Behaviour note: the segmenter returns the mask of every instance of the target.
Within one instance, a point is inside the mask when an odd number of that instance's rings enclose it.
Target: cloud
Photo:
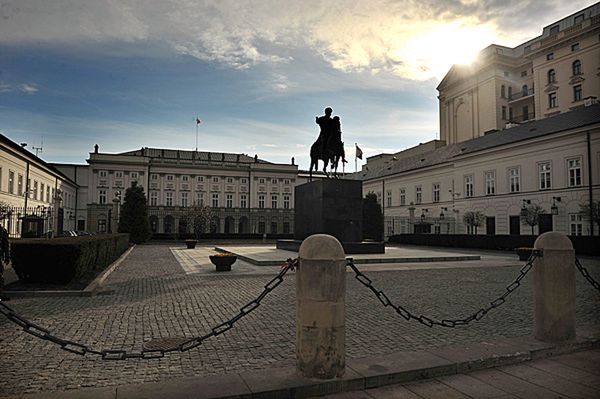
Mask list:
[[[238,69],[248,69],[259,64],[291,64],[295,63],[294,52],[304,50],[325,61],[331,68],[348,73],[367,71],[372,74],[388,73],[408,79],[420,81],[440,77],[459,54],[463,59],[495,41],[505,45],[514,45],[540,34],[540,23],[549,23],[589,4],[589,0],[560,1],[516,0],[368,0],[305,0],[301,1],[267,0],[246,1],[232,0],[53,0],[0,0],[0,44],[34,43],[83,45],[92,51],[102,49],[106,43],[134,44],[163,49],[165,44],[175,52]],[[286,91],[292,83],[283,75],[274,74],[271,83],[273,90]]]
[[[7,92],[8,92],[12,91],[12,87],[10,85],[6,84],[5,83],[0,81],[0,93]]]
[[[31,95],[39,91],[39,90],[35,84],[27,83],[19,85],[19,88],[21,91],[29,95]]]

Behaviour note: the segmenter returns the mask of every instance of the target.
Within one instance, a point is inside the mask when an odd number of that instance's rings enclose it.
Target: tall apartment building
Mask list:
[[[473,65],[454,65],[436,88],[439,92],[440,138],[448,144],[452,144],[479,137],[485,134],[530,121],[542,119],[583,106],[586,102],[595,102],[600,95],[600,2],[544,27],[541,35],[513,48],[493,44],[481,51]]]

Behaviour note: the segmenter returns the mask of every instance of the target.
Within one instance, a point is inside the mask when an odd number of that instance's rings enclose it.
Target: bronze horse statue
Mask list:
[[[331,138],[326,145],[322,145],[320,137],[312,144],[310,151],[311,162],[309,172],[309,180],[312,180],[312,170],[318,170],[318,161],[321,160],[324,162],[323,171],[327,177],[333,177],[338,178],[337,170],[340,158],[345,164],[345,154],[343,142],[339,141],[335,143]],[[331,176],[327,171],[327,166],[331,163]]]

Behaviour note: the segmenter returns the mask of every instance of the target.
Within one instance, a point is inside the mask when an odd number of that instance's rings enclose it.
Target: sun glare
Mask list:
[[[431,25],[427,27],[422,26],[419,33],[407,40],[402,46],[401,57],[410,59],[415,66],[420,78],[429,78],[434,77],[440,79],[445,75],[453,64],[459,64],[466,65],[472,63],[480,50],[494,42],[495,37],[493,25],[481,24],[476,25],[465,21],[460,21],[451,23]]]

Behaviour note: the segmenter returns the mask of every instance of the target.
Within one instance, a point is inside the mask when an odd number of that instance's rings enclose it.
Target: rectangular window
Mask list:
[[[46,202],[50,203],[50,188],[48,185],[46,188]]]
[[[582,177],[581,158],[575,158],[573,159],[568,159],[567,162],[568,173],[569,183],[569,187],[581,186],[582,182]]]
[[[553,93],[548,94],[548,108],[555,108],[558,106],[557,103],[557,96],[555,92]]]
[[[422,187],[420,186],[416,186],[415,189],[415,202],[416,204],[420,204],[422,201]]]
[[[586,14],[580,14],[574,17],[574,24],[578,24],[584,21],[585,15]]]
[[[189,180],[189,176],[187,175],[182,175],[181,178],[182,182],[188,182]]]
[[[130,174],[130,178],[133,180],[137,180],[138,178],[138,172],[131,172]]]
[[[31,179],[27,179],[26,187],[25,192],[25,194],[29,196],[30,199],[32,196],[32,190]]]
[[[258,208],[262,209],[265,208],[265,195],[259,195],[258,198]]]
[[[45,187],[44,183],[40,183],[40,189],[39,200],[42,201],[44,200],[44,193]]]
[[[259,178],[259,184],[265,184],[265,179],[263,178]]]
[[[23,176],[19,174],[18,176],[17,185],[17,192],[19,196],[22,196],[24,192],[23,189]],[[13,179],[14,177],[14,172],[13,174]],[[12,190],[11,188],[11,192],[12,194]]]
[[[581,101],[582,99],[582,86],[580,85],[577,85],[573,86],[573,100],[574,102]]]
[[[99,190],[99,204],[106,204],[107,200],[107,194],[106,190]]]
[[[218,208],[219,206],[219,194],[217,193],[213,193],[212,196],[212,207],[214,208]]]
[[[495,174],[494,170],[489,172],[485,172],[485,176],[484,174],[485,179],[486,195],[494,195],[495,193]]]
[[[240,197],[240,207],[243,208],[247,208],[247,196],[246,194],[242,194]]]
[[[204,193],[200,192],[197,192],[196,195],[196,205],[200,206],[204,206]]]
[[[157,206],[158,204],[158,193],[154,191],[155,192],[150,192],[150,206]]]
[[[183,207],[187,207],[188,205],[188,192],[182,192],[181,195],[181,206]]]
[[[166,200],[165,202],[166,206],[173,206],[173,192],[166,192]]]
[[[122,179],[123,177],[123,172],[121,171],[116,171],[115,174],[115,178],[118,179]]]
[[[273,184],[277,184],[278,182],[278,180],[276,179],[272,179],[271,183]]]
[[[386,195],[387,199],[386,205],[387,207],[391,207],[392,205],[392,191],[390,190],[388,190]]]
[[[231,183],[229,184],[233,183],[233,178],[229,177],[228,179],[227,177],[227,183]]]
[[[156,174],[151,174],[150,177],[151,180],[158,180],[158,175]]]
[[[213,183],[219,183],[219,177],[213,177],[212,180]]]
[[[233,194],[227,194],[226,197],[226,207],[229,208],[233,208]]]
[[[14,194],[14,171],[9,170],[9,177],[8,186],[8,190],[10,194]],[[22,185],[22,176],[20,176],[21,180],[21,187]],[[18,194],[22,196],[22,192]]]
[[[520,192],[520,169],[519,167],[515,167],[513,168],[509,168],[508,170],[509,184],[509,188],[511,193]]]
[[[570,231],[570,235],[582,235],[583,233],[583,217],[581,214],[577,213],[578,214],[569,214]]]
[[[545,162],[538,164],[539,178],[539,188],[542,190],[551,188],[551,163],[549,162]]]
[[[260,234],[264,234],[266,231],[266,226],[264,221],[259,221],[258,226],[258,233]]]
[[[284,195],[283,198],[283,205],[284,209],[290,209],[290,196],[288,195]]]
[[[400,191],[400,204],[401,206],[405,206],[406,204],[406,190],[405,188],[401,188]]]
[[[548,59],[546,60],[553,60],[554,58],[554,53],[549,53],[546,58]]]
[[[579,47],[579,43],[575,43],[571,45],[571,51],[575,51],[579,50],[580,46]]]
[[[521,71],[521,77],[523,77],[527,76],[527,70],[523,70],[525,71]]]
[[[107,231],[107,223],[106,219],[99,219],[98,222],[98,232],[103,233]]]
[[[501,85],[501,98],[506,98],[506,87],[505,85]]]
[[[290,183],[290,179],[284,179],[284,185],[289,185]]]
[[[196,178],[197,182],[202,182],[204,181],[204,177],[202,176],[197,176]]]
[[[108,172],[104,170],[100,170],[102,171],[99,171],[99,177],[102,178],[106,178],[108,173]]]
[[[507,118],[507,108],[506,106],[502,106],[502,120],[506,120]]]
[[[283,233],[285,234],[289,234],[290,232],[290,223],[288,222],[283,222]]]
[[[172,175],[167,175],[166,178],[167,181],[172,181],[174,180],[174,176]]]
[[[440,184],[438,183],[434,183],[433,186],[433,202],[439,202],[440,200]]]
[[[474,186],[473,175],[469,175],[464,177],[465,191],[465,196],[468,197],[472,197],[474,194]]]
[[[271,208],[276,209],[278,206],[278,199],[277,195],[272,195],[271,201],[272,200]]]
[[[241,180],[241,184],[247,184],[247,179],[246,178],[242,178]]]
[[[277,234],[277,222],[271,222],[271,233],[273,234]]]
[[[525,121],[529,120],[529,117],[528,106],[523,106],[522,109],[523,121]]]
[[[382,193],[380,192],[378,192],[376,193],[377,197],[377,203],[380,205],[382,205]]]
[[[33,191],[33,199],[36,200],[38,199],[38,182],[34,180]]]

